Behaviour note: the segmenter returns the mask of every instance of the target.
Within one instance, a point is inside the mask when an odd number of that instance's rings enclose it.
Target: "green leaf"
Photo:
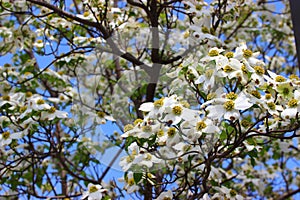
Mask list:
[[[256,149],[251,150],[253,151],[248,152],[248,154],[250,157],[257,158],[258,156],[257,155],[258,153]]]
[[[281,156],[280,152],[274,151],[273,154],[272,158],[275,160],[278,160]]]
[[[222,131],[220,135],[220,140],[223,141],[227,139],[227,135],[225,131]]]
[[[142,178],[143,174],[141,173],[134,173],[133,176],[134,180],[136,184],[139,183],[139,182]]]
[[[250,160],[251,164],[253,167],[256,166],[256,162],[254,158],[252,157],[250,157]]]

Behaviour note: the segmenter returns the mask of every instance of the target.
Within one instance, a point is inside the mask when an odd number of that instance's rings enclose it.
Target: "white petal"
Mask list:
[[[222,106],[224,105],[210,105],[212,106],[208,106],[207,109],[209,112],[210,113],[206,116],[212,119],[219,118],[220,118],[224,115],[225,111],[224,107]]]
[[[139,110],[146,112],[147,112],[151,111],[154,107],[154,106],[152,102],[148,102],[144,103],[140,106]]]
[[[224,118],[228,120],[232,120],[232,117],[234,121],[235,120],[239,119],[240,115],[238,111],[229,111],[231,112],[227,112],[224,114]]]

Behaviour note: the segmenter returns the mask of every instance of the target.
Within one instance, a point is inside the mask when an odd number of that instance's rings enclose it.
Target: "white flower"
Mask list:
[[[126,170],[127,172],[134,163],[132,162],[134,161],[136,156],[139,155],[140,155],[139,150],[139,148],[137,144],[135,143],[131,143],[133,144],[130,144],[128,148],[129,154],[128,156],[122,157],[120,162],[119,164],[122,168],[122,170],[126,172]]]
[[[39,48],[39,49],[44,47],[44,42],[41,40],[37,40],[33,45],[34,47]]]
[[[101,200],[103,196],[103,192],[107,191],[106,189],[102,189],[102,186],[100,185],[95,185],[91,183],[89,183],[88,186],[88,191],[84,192],[82,197],[81,199],[83,200],[87,198],[89,200]]]
[[[42,120],[46,120],[50,121],[56,118],[66,118],[68,117],[68,113],[64,111],[55,110],[57,109],[55,107],[51,107],[49,110],[45,111],[44,110],[41,114],[41,118]]]
[[[212,89],[210,88],[213,88],[216,83],[216,79],[214,78],[218,75],[218,71],[214,69],[208,68],[206,68],[205,71],[205,73],[199,76],[199,77],[195,82],[195,84],[199,84],[203,83],[203,88],[205,91],[210,90]]]
[[[94,117],[95,122],[98,124],[105,124],[107,120],[110,121],[115,121],[115,119],[113,117],[109,116],[104,112],[100,111],[99,111],[95,113],[94,112],[90,112],[86,113],[89,114],[93,119]]]
[[[287,119],[294,118],[298,115],[297,114],[300,110],[300,101],[299,103],[300,97],[300,92],[297,90],[295,90],[294,94],[294,98],[292,98],[288,101],[287,106],[288,107],[284,109],[281,114],[282,118]]]
[[[156,118],[161,116],[165,109],[167,107],[173,104],[177,103],[176,96],[174,95],[170,97],[162,97],[162,98],[157,100],[153,102],[147,102],[142,104],[139,109],[140,110],[144,112],[148,112],[147,116],[144,118]]]
[[[134,163],[141,166],[141,165],[148,166],[146,167],[150,168],[152,167],[154,163],[159,163],[162,161],[155,156],[156,155],[152,155],[149,153],[145,153],[137,155],[135,161],[134,159]]]
[[[219,119],[223,117],[228,120],[235,120],[239,118],[240,116],[240,112],[249,108],[253,105],[244,93],[245,92],[241,92],[239,95],[235,95],[237,94],[231,92],[226,95],[226,98],[218,98],[208,101],[204,104],[202,105],[204,106],[211,103],[217,103],[214,105],[210,105],[205,109],[209,112],[207,116],[208,117],[212,119]]]
[[[187,137],[194,142],[196,142],[199,137],[201,137],[202,133],[206,133],[210,134],[215,133],[220,133],[220,131],[219,127],[215,125],[215,124],[211,119],[207,118],[205,118],[205,119],[197,121],[193,126],[192,128],[184,129],[183,130]]]
[[[11,143],[13,139],[20,139],[22,137],[22,133],[21,132],[15,133],[11,133],[8,131],[3,132],[0,136],[0,147],[3,147],[10,144]]]
[[[188,121],[192,121],[196,120],[199,115],[199,112],[194,110],[189,109],[184,107],[180,104],[175,104],[166,108],[165,110],[167,114],[166,115],[163,119],[167,122],[172,121],[172,125],[176,125],[177,124],[183,120]]]
[[[216,47],[214,47],[210,49],[208,55],[202,58],[201,61],[204,62],[216,61],[217,64],[218,60],[223,59],[223,55],[219,54],[221,53],[225,50],[221,49],[220,49]]]
[[[21,99],[25,96],[21,93],[14,93],[16,94],[4,95],[1,97],[0,98],[0,107],[1,107],[6,104],[10,104],[8,105],[12,106],[12,110],[16,105],[20,105],[20,102],[23,100]]]
[[[237,47],[234,54],[234,58],[248,64],[253,67],[258,65],[259,66],[263,66],[264,64],[263,62],[256,58],[259,54],[259,52],[253,52],[249,49],[247,47],[246,43],[241,43],[239,47]]]
[[[129,194],[134,192],[138,190],[139,190],[139,186],[137,185],[136,184],[133,176],[133,172],[128,172],[127,176],[125,180],[125,184],[124,188]]]
[[[35,96],[29,100],[29,104],[28,108],[32,108],[32,110],[38,111],[43,110],[47,110],[51,108],[51,106],[46,103],[45,100],[41,99],[43,98],[38,96],[38,95],[36,96]]]

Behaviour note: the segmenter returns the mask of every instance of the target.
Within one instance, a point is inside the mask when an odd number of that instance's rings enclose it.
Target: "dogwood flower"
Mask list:
[[[158,163],[162,162],[162,160],[157,158],[156,156],[149,153],[145,153],[137,155],[133,163],[134,163],[140,166],[148,166],[146,167],[150,168],[152,167],[154,163]]]
[[[57,110],[55,107],[52,107],[49,110],[43,111],[42,110],[41,117],[42,120],[46,120],[50,121],[56,118],[61,118],[59,119],[66,118],[68,117],[68,113],[64,111]]]
[[[195,142],[196,142],[198,138],[200,138],[203,133],[209,133],[207,134],[216,133],[220,133],[220,130],[218,126],[216,126],[216,123],[212,120],[208,118],[204,118],[206,119],[199,120],[198,122],[194,123],[193,127],[190,127],[182,130],[188,138]]]
[[[172,125],[176,125],[177,124],[183,120],[188,121],[192,121],[196,120],[200,112],[183,107],[183,105],[179,104],[174,104],[165,108],[166,113],[165,117],[163,119],[168,122],[168,121],[172,121]]]
[[[223,117],[228,120],[235,120],[239,118],[240,116],[240,112],[249,108],[253,105],[249,100],[249,98],[242,92],[238,95],[232,92],[226,95],[226,98],[216,98],[206,102],[206,103],[201,106],[205,106],[208,104],[212,103],[212,105],[207,106],[206,111],[207,109],[208,113],[207,117],[213,119],[219,119]]]
[[[211,90],[215,85],[217,80],[216,76],[217,77],[219,72],[215,69],[209,66],[205,68],[205,72],[201,75],[198,78],[195,82],[195,84],[202,84],[203,82],[203,87],[204,91]]]
[[[295,90],[294,94],[294,98],[292,98],[288,101],[287,106],[288,107],[284,109],[281,114],[282,118],[287,119],[291,118],[295,118],[297,114],[300,110],[300,105],[299,107],[300,103],[299,101],[300,99],[300,91],[296,90]]]
[[[13,139],[20,139],[22,136],[21,132],[16,133],[12,133],[8,131],[6,131],[1,134],[0,135],[0,147],[3,147],[10,144],[11,143]]]
[[[80,199],[85,200],[85,199],[90,200],[101,200],[103,196],[103,192],[107,191],[106,189],[102,189],[102,186],[100,185],[95,185],[91,183],[89,183],[88,186],[88,190],[84,192],[82,198]]]
[[[253,52],[247,47],[246,43],[242,42],[244,43],[239,44],[241,45],[235,49],[234,58],[248,64],[253,67],[258,65],[260,66],[264,66],[264,63],[258,59],[256,58],[258,57],[260,53],[258,52]]]
[[[23,93],[16,93],[14,94],[4,95],[1,97],[0,98],[0,107],[4,106],[4,105],[8,104],[10,105],[12,109],[17,105],[19,105],[21,100],[21,99],[25,96],[21,94]]]
[[[116,120],[112,117],[108,115],[104,112],[100,111],[95,112],[97,113],[93,112],[87,112],[88,115],[98,124],[105,124],[107,120],[108,121],[114,121]]]
[[[135,182],[133,174],[134,173],[130,171],[129,173],[128,171],[127,177],[125,179],[125,184],[124,188],[129,194],[134,192],[138,190],[139,190],[139,186]]]

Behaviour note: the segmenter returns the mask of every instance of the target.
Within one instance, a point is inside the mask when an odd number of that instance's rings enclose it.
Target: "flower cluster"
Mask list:
[[[128,156],[122,158],[120,164],[125,172],[136,173],[145,172],[150,173],[158,169],[170,169],[176,162],[179,166],[176,170],[179,177],[186,167],[178,163],[190,163],[194,170],[205,171],[206,167],[204,161],[213,154],[221,155],[220,151],[226,151],[238,154],[248,152],[259,152],[262,148],[255,142],[250,142],[244,139],[255,135],[259,138],[270,135],[272,131],[290,129],[292,124],[298,119],[299,105],[300,80],[297,76],[293,75],[288,78],[265,70],[265,64],[258,59],[259,53],[253,52],[243,43],[233,52],[217,48],[213,48],[197,63],[186,63],[174,71],[179,77],[183,75],[188,83],[195,91],[199,91],[197,99],[201,106],[190,106],[188,102],[176,95],[158,98],[153,102],[148,102],[141,105],[139,109],[145,114],[144,119],[138,119],[132,124],[125,125],[122,137],[126,139],[128,146]],[[223,186],[215,189],[218,193],[214,196],[238,199],[243,199],[233,190]],[[221,180],[220,173],[225,173],[216,168],[209,173],[209,179]],[[238,139],[242,141],[234,148],[228,147]],[[262,119],[257,122],[253,119]],[[139,182],[133,182],[136,186]]]

